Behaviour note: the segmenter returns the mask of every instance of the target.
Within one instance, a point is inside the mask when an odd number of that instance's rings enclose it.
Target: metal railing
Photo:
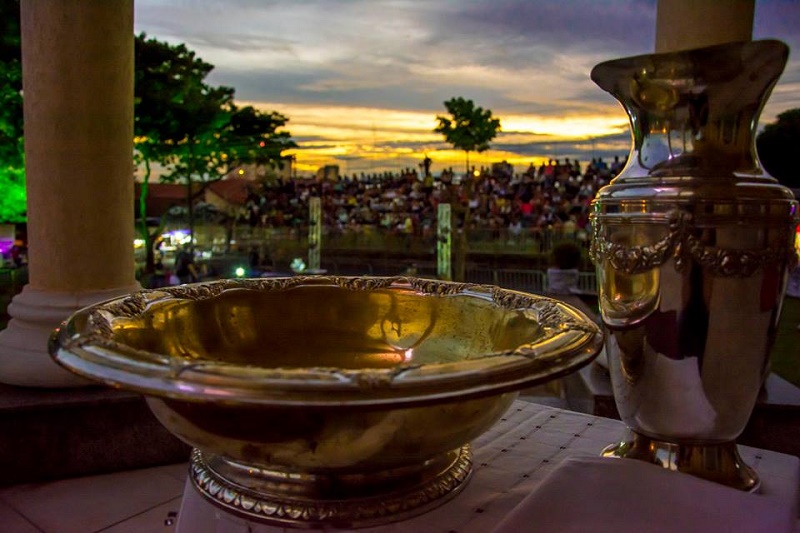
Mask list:
[[[538,229],[525,228],[519,235],[504,229],[493,230],[485,229],[470,229],[467,234],[467,246],[470,251],[488,253],[532,253],[545,254],[550,252],[554,246],[562,242],[573,242],[584,248],[588,246],[588,236],[584,230],[567,232],[552,228]],[[413,234],[409,234],[374,226],[364,226],[358,231],[324,226],[322,230],[322,250],[329,249],[343,249],[363,251],[385,250],[394,251],[424,252],[435,250],[436,240],[433,230]],[[308,231],[305,226],[272,228],[237,225],[232,234],[231,249],[241,251],[264,245],[306,248]],[[196,237],[199,247],[214,245],[217,249],[223,247],[224,232],[214,227],[198,228]]]
[[[539,270],[504,269],[469,268],[466,271],[466,281],[472,283],[490,284],[502,287],[526,292],[543,293],[548,291],[547,273]],[[592,272],[580,272],[578,278],[577,294],[596,294],[597,288],[596,275]]]
[[[435,277],[435,236],[407,235],[375,227],[364,228],[359,232],[334,230],[330,227],[324,227],[322,241],[322,267],[332,274],[349,275],[395,275],[407,273],[428,277]],[[527,292],[542,293],[548,292],[547,275],[542,269],[549,262],[544,254],[561,242],[574,242],[583,247],[587,244],[584,234],[559,232],[546,230],[529,231],[514,237],[506,231],[473,230],[468,235],[469,252],[484,252],[502,254],[531,254],[541,259],[534,261],[536,269],[512,269],[467,265],[465,282],[489,284]],[[223,233],[220,228],[210,227],[203,228],[207,233],[203,240],[207,242],[215,241],[218,248],[215,254],[220,260],[238,255],[242,257],[254,248],[258,249],[264,260],[271,260],[273,269],[284,272],[293,257],[305,257],[307,253],[307,227],[279,228],[236,226],[230,253],[224,253],[219,240]],[[597,294],[597,284],[595,272],[581,271],[578,277],[577,293],[582,294]],[[358,252],[384,251],[402,254],[409,253],[409,261],[372,255],[360,256]],[[584,258],[583,269],[588,268],[588,259]],[[423,256],[431,260],[418,260]]]
[[[472,283],[491,284],[511,289],[529,292],[544,292],[546,289],[546,273],[537,270],[503,269],[469,268],[465,271],[466,281]]]
[[[597,278],[595,272],[580,272],[578,279],[578,289],[579,293],[584,294],[597,294]]]

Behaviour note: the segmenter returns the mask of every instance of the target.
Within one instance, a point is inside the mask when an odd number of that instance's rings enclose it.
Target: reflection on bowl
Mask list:
[[[577,310],[554,300],[493,287],[401,277],[392,278],[316,276],[210,282],[141,292],[84,309],[71,317],[53,336],[50,351],[57,362],[81,376],[145,394],[154,413],[169,430],[194,447],[191,478],[202,494],[228,510],[270,523],[307,527],[317,525],[368,526],[404,518],[436,506],[462,489],[472,469],[468,443],[495,423],[515,398],[517,390],[570,372],[592,360],[601,346],[601,335],[596,325]]]

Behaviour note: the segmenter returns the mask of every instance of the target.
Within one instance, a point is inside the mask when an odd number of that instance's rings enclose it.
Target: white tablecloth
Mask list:
[[[409,520],[374,528],[358,529],[363,533],[411,532],[416,533],[490,533],[526,499],[567,458],[595,458],[604,447],[623,438],[627,430],[621,422],[517,400],[499,423],[473,443],[475,467],[474,475],[462,493],[440,507]],[[760,493],[752,498],[768,498],[772,507],[792,517],[797,517],[798,488],[800,484],[800,461],[797,457],[740,446],[742,458],[759,472],[762,482]],[[244,532],[267,533],[282,531],[298,531],[249,522],[222,511],[204,499],[187,480],[176,529],[177,533]],[[532,521],[527,531],[547,531]],[[586,531],[598,531],[597,523],[587,524]],[[597,498],[603,498],[603,487],[596,487]],[[669,524],[663,524],[661,530],[669,530]],[[719,486],[720,491],[733,490]],[[676,472],[669,475],[685,476]]]

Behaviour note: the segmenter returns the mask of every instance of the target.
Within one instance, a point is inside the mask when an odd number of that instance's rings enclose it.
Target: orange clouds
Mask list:
[[[326,164],[339,164],[343,172],[376,172],[417,166],[426,153],[433,161],[434,169],[448,167],[461,170],[466,162],[464,152],[453,149],[445,143],[440,135],[433,132],[437,112],[397,110],[357,106],[337,105],[292,104],[276,102],[241,102],[242,105],[253,105],[262,109],[279,111],[290,118],[287,128],[300,147],[292,152],[296,155],[298,171],[309,173]],[[503,160],[518,166],[540,163],[542,159],[559,155],[552,150],[538,154],[531,154],[530,143],[561,143],[570,141],[581,142],[627,132],[629,124],[621,110],[615,114],[602,114],[602,108],[594,115],[558,117],[543,117],[534,115],[494,113],[501,119],[503,131],[494,142],[495,149],[470,156],[471,165],[480,166]]]

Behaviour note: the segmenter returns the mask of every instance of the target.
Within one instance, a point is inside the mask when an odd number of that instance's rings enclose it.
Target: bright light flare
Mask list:
[[[557,118],[551,117],[540,117],[529,115],[505,115],[501,117],[503,130],[507,132],[528,132],[540,135],[551,136],[553,140],[564,139],[582,139],[615,134],[626,131],[629,127],[627,122],[601,115],[593,116],[581,116]]]
[[[171,236],[171,239],[179,244],[185,244],[190,242],[191,238],[187,232],[177,230],[167,234]]]

